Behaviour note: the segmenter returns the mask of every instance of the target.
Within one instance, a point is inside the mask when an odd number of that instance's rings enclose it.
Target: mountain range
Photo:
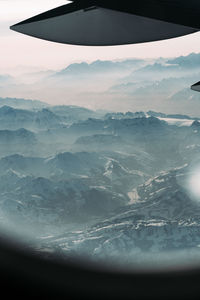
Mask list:
[[[17,234],[34,240],[32,247],[48,258],[53,253],[65,259],[74,255],[97,261],[102,261],[143,266],[147,264],[158,265],[165,263],[174,264],[178,261],[185,263],[199,258],[200,232],[200,195],[198,187],[200,164],[200,135],[199,94],[190,90],[190,85],[200,78],[200,54],[192,54],[188,56],[171,59],[111,61],[73,64],[58,71],[45,73],[37,80],[23,82],[19,80],[1,83],[0,114],[0,224]]]
[[[193,53],[187,56],[170,59],[166,59],[142,60],[132,59],[121,61],[95,61],[90,63],[86,62],[74,63],[62,69],[44,73],[41,77],[37,76],[31,80],[29,75],[27,80],[16,77],[8,85],[5,81],[1,88],[1,97],[12,97],[38,99],[43,102],[54,105],[83,106],[90,109],[105,109],[113,111],[151,110],[160,111],[170,114],[177,113],[195,115],[194,106],[199,107],[199,96],[190,90],[190,86],[199,80],[200,74],[200,54]],[[37,106],[35,102],[34,106]]]
[[[178,263],[181,264],[183,260],[191,261],[199,258],[199,247],[200,241],[199,234],[200,230],[199,221],[200,203],[191,198],[184,186],[185,181],[188,175],[188,167],[184,167],[164,172],[148,181],[144,184],[133,190],[131,204],[115,211],[112,216],[84,231],[67,233],[56,237],[52,237],[42,240],[39,248],[41,252],[45,252],[44,247],[60,253],[63,258],[82,256],[88,259],[96,261],[102,260],[108,263],[113,263],[124,266],[139,264],[140,267],[146,261],[146,268],[149,264],[155,267],[163,264],[165,259],[171,266]],[[180,253],[178,259],[176,253]]]

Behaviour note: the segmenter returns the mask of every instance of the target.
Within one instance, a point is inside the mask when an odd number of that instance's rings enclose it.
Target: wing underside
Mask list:
[[[172,38],[189,34],[198,31],[198,27],[192,27],[182,24],[178,24],[164,20],[160,15],[155,18],[155,13],[145,13],[147,7],[140,11],[137,1],[131,1],[131,6],[129,10],[125,6],[115,5],[119,2],[106,1],[75,1],[74,2],[54,9],[24,21],[12,26],[11,29],[24,34],[50,41],[68,44],[95,46],[108,46],[125,44],[140,43],[160,40]],[[153,1],[143,1],[147,4]],[[132,3],[136,3],[134,7]]]

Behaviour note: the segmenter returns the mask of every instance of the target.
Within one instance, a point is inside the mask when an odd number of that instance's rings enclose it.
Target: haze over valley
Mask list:
[[[160,111],[166,113],[179,113],[192,115],[198,117],[199,116],[199,101],[200,97],[198,93],[191,93],[190,86],[199,80],[200,76],[200,54],[193,53],[187,56],[170,59],[163,58],[155,59],[131,59],[119,61],[95,61],[91,63],[82,62],[69,65],[60,70],[48,70],[36,68],[20,67],[11,70],[9,74],[2,73],[0,77],[0,97],[23,98],[37,100],[53,105],[76,105],[94,110],[100,109],[125,112],[130,111],[144,111],[149,110]]]

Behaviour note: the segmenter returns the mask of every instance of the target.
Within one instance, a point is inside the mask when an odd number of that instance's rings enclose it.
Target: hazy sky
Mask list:
[[[59,44],[41,40],[23,35],[9,30],[9,26],[37,14],[66,3],[68,1],[62,0],[0,0],[0,72],[21,65],[26,66],[31,66],[57,69],[67,65],[72,62],[79,61],[92,61],[98,59],[121,59],[131,57],[138,57],[142,58],[153,57],[170,57],[182,55],[186,55],[192,52],[200,52],[200,33],[194,34],[179,38],[158,42],[134,45],[107,47],[84,47]]]

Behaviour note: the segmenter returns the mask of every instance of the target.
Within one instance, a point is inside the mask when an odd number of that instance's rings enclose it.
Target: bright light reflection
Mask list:
[[[193,196],[198,200],[200,200],[200,166],[193,172],[192,173],[189,179],[189,189]]]

